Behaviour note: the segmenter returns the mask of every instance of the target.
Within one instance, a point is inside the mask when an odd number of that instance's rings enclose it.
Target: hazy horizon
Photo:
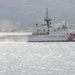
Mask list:
[[[51,0],[0,0],[0,19],[1,23],[3,21],[8,21],[8,22],[12,21],[13,23],[17,23],[22,25],[20,26],[30,26],[34,25],[36,21],[39,23],[43,22],[43,18],[45,18],[45,9],[48,8],[49,10],[49,14],[52,19],[52,23],[54,24],[55,23],[62,22],[60,21],[66,20],[71,23],[74,23],[75,25],[75,15],[74,17],[75,13],[75,9],[74,11],[75,5],[75,1],[73,0],[62,0],[64,1],[60,0],[55,0],[57,1]]]

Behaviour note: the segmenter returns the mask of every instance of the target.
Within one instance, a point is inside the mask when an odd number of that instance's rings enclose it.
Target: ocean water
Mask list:
[[[32,42],[27,43],[29,42],[1,42],[0,45],[0,75],[75,75],[75,42],[39,42],[41,43],[37,42],[33,43],[34,42],[30,43]]]

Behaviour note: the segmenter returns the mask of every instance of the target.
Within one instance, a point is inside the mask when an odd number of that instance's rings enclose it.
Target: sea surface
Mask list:
[[[34,42],[28,42],[30,43],[26,42],[0,42],[0,75],[75,75],[75,42],[39,42],[41,43],[37,42],[33,43]]]

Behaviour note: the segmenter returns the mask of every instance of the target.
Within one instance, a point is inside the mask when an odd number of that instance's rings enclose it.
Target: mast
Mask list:
[[[48,35],[49,33],[49,28],[51,24],[50,20],[51,21],[50,17],[49,19],[48,9],[47,7],[46,10],[46,16],[45,20],[47,24],[48,30]]]

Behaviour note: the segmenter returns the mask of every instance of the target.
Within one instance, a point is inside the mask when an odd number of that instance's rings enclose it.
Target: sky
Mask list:
[[[53,25],[54,24],[60,22],[64,20],[66,21],[66,20],[70,23],[74,23],[75,25],[75,0],[0,0],[0,21],[1,23],[5,21],[5,22],[8,21],[8,22],[12,21],[14,23],[21,24],[21,26],[31,26],[35,24],[36,22],[41,23],[45,22],[44,21],[45,15],[45,9],[48,8],[49,12],[49,16],[51,17]]]

